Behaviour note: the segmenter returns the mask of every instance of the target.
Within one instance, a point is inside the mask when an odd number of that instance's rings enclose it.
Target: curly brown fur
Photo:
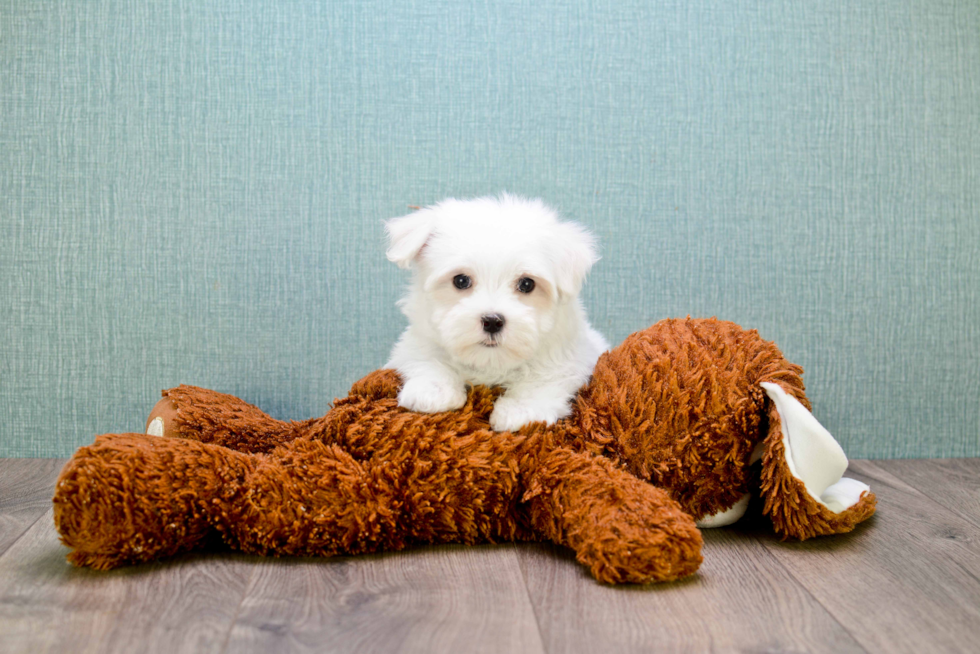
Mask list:
[[[699,562],[700,536],[692,522],[668,496],[602,459],[554,447],[552,432],[530,429],[530,436],[491,432],[486,425],[495,392],[477,387],[462,411],[432,417],[398,410],[395,398],[349,396],[326,417],[312,421],[307,434],[277,447],[269,455],[245,455],[211,443],[130,435],[102,437],[90,448],[82,448],[63,473],[55,500],[57,523],[75,563],[103,569],[195,548],[213,528],[233,548],[256,554],[324,556],[399,549],[423,543],[457,542],[470,543],[534,539],[545,536],[573,547],[602,582],[666,580],[694,572]],[[196,484],[181,474],[146,477],[146,471],[168,469],[184,459],[205,462],[219,484]],[[99,502],[79,489],[106,486],[122,487]],[[561,512],[552,523],[543,520],[545,509]],[[228,463],[238,465],[233,475],[223,469]],[[201,393],[197,401],[213,400],[215,395]],[[524,498],[528,487],[538,489],[534,497]],[[182,521],[172,518],[183,511],[189,518]],[[118,524],[128,525],[123,532],[114,532]],[[156,506],[172,507],[161,515]]]
[[[701,560],[701,538],[693,519],[728,508],[750,488],[750,452],[764,438],[774,439],[773,408],[757,384],[774,380],[805,404],[800,368],[786,361],[773,344],[730,323],[691,319],[665,321],[636,334],[600,358],[591,381],[577,396],[572,416],[551,427],[535,422],[515,433],[490,431],[488,419],[499,390],[471,388],[466,405],[458,411],[423,416],[396,406],[401,380],[392,370],[376,371],[358,382],[325,416],[300,422],[281,422],[233,396],[187,386],[164,392],[167,439],[135,434],[99,437],[94,445],[79,450],[63,471],[55,494],[55,521],[74,563],[103,569],[194,549],[216,534],[235,549],[259,554],[324,556],[399,549],[426,543],[474,543],[545,538],[572,548],[597,579],[611,583],[673,580],[695,572]],[[842,524],[818,514],[813,529],[800,529],[798,509],[792,484],[777,466],[767,465],[763,486],[768,510],[781,532],[800,537],[849,529],[868,511],[852,513]],[[778,444],[772,441],[769,453],[778,458]]]
[[[603,448],[603,453],[622,463],[635,475],[667,490],[696,520],[729,507],[749,490],[751,452],[765,436],[764,423],[768,401],[759,382],[777,381],[809,406],[803,393],[802,368],[786,361],[774,343],[763,340],[755,330],[747,331],[732,323],[715,320],[671,319],[629,336],[620,346],[602,356],[590,382],[578,396],[576,409],[582,432]]]
[[[243,452],[268,452],[280,444],[294,439],[301,432],[297,431],[298,424],[274,420],[256,407],[230,395],[192,386],[182,385],[176,388],[162,391],[163,398],[151,413],[151,417],[162,409],[166,409],[167,423],[166,436],[191,439],[220,445]]]
[[[775,532],[785,537],[803,540],[817,536],[849,532],[876,512],[876,496],[868,491],[852,506],[840,513],[833,513],[810,496],[803,483],[791,473],[787,464],[779,415],[773,406],[769,407],[769,420],[772,426],[767,438],[760,483],[760,489],[764,498],[763,513],[771,518]]]
[[[104,570],[128,564],[158,559],[200,547],[215,529],[222,530],[242,500],[241,485],[258,461],[258,457],[193,441],[152,438],[137,434],[100,435],[92,445],[80,448],[63,469],[57,482],[54,500],[54,520],[64,544],[74,549],[67,557],[72,563]]]

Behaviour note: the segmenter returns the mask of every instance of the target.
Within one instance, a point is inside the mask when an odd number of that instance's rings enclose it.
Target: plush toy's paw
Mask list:
[[[567,398],[530,399],[526,398],[510,397],[505,394],[496,401],[489,420],[492,429],[496,431],[515,431],[527,424],[533,422],[542,421],[549,425],[553,424],[558,420],[567,416],[572,411]]]
[[[177,411],[172,401],[169,397],[163,397],[151,410],[146,422],[145,430],[145,434],[153,436],[164,437],[174,437],[173,421],[176,417]]]
[[[464,387],[455,384],[448,380],[442,380],[429,377],[416,377],[406,381],[398,395],[398,405],[409,410],[424,413],[438,413],[460,409],[465,404],[467,397]]]
[[[701,551],[702,538],[692,519],[675,504],[665,506],[641,507],[636,511],[623,511],[611,514],[617,519],[609,523],[598,522],[592,526],[590,532],[577,546],[577,560],[588,567],[596,579],[605,583],[643,583],[673,581],[694,574],[702,561]]]
[[[54,521],[63,543],[74,550],[67,556],[73,564],[101,569],[153,560],[198,548],[217,529],[225,529],[225,520],[236,524],[240,521],[234,510],[242,501],[244,480],[254,465],[249,456],[225,448],[178,438],[170,439],[152,438],[139,434],[100,435],[92,445],[79,448],[60,474],[53,499]]]

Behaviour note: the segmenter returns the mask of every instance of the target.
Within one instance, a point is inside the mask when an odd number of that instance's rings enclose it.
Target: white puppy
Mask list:
[[[505,387],[489,419],[493,430],[514,430],[532,421],[553,423],[571,412],[570,399],[589,378],[599,355],[609,347],[604,338],[589,325],[578,295],[585,277],[597,258],[592,235],[579,225],[560,221],[554,212],[539,201],[504,195],[465,201],[451,199],[385,223],[389,239],[388,260],[414,271],[411,287],[399,304],[410,323],[394,348],[387,366],[398,371],[405,383],[398,397],[399,405],[415,411],[430,413],[458,409],[466,402],[466,384]]]

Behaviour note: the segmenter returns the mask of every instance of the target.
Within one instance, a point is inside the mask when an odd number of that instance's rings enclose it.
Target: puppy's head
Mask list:
[[[568,313],[560,310],[577,297],[585,277],[597,258],[592,235],[578,224],[560,221],[555,213],[539,201],[506,195],[465,201],[449,200],[385,223],[389,240],[388,259],[402,267],[414,269],[414,288],[402,302],[402,308],[413,324],[424,323],[448,352],[461,362],[482,369],[508,369],[530,358]]]

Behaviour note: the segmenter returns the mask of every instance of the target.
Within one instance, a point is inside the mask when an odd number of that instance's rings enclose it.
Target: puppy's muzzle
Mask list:
[[[492,335],[501,331],[505,324],[505,320],[503,316],[496,314],[488,314],[481,317],[484,332]]]

